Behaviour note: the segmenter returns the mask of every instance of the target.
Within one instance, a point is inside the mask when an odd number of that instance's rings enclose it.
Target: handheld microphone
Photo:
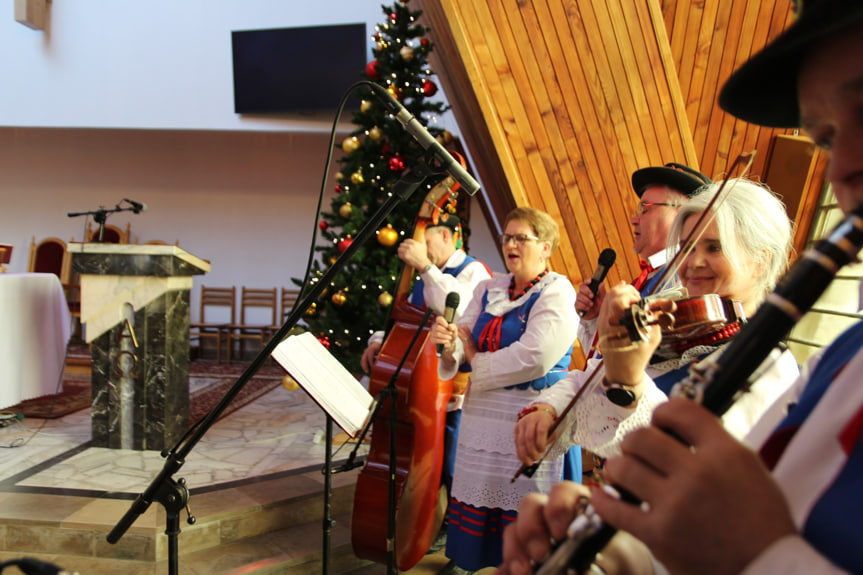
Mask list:
[[[133,213],[138,213],[142,212],[147,211],[148,207],[145,203],[141,203],[133,201],[127,198],[124,198],[124,201],[131,205]]]
[[[452,323],[457,309],[460,302],[460,296],[458,292],[450,292],[446,297],[445,304],[445,308],[443,316],[447,323]],[[439,343],[436,346],[436,353],[437,357],[441,357],[443,350],[443,344]]]
[[[444,170],[448,173],[458,182],[468,195],[473,196],[481,188],[479,184],[463,167],[428,131],[422,123],[388,92],[378,84],[369,82],[384,104],[388,112],[392,114],[424,149],[432,152]]]
[[[605,278],[609,270],[615,262],[616,258],[616,252],[610,248],[606,248],[601,253],[598,259],[598,263],[593,276],[588,285],[588,287],[595,296],[599,287],[599,286]],[[579,316],[583,316],[586,310],[579,310],[578,312]]]

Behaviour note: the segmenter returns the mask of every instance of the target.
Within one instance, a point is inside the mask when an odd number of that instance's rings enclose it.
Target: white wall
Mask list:
[[[298,118],[277,120],[242,117],[233,112],[231,30],[238,30],[366,22],[369,36],[385,17],[378,0],[110,0],[64,0],[49,3],[49,24],[44,31],[36,31],[14,21],[12,2],[4,3],[4,14],[0,15],[0,126],[104,127],[187,129],[328,129],[332,116],[319,123]],[[285,62],[285,73],[290,74],[290,62]]]
[[[49,3],[49,23],[44,31],[34,31],[14,21],[11,2],[0,19],[0,241],[15,246],[9,272],[25,272],[31,238],[58,237],[66,241],[82,239],[84,219],[66,217],[67,213],[112,207],[126,197],[149,204],[149,211],[135,216],[127,212],[111,215],[107,223],[123,226],[131,222],[133,239],[179,241],[181,247],[212,262],[212,273],[196,279],[192,316],[197,319],[197,288],[201,283],[258,287],[291,286],[290,278],[303,274],[312,236],[315,205],[321,184],[332,117],[248,118],[234,114],[230,37],[231,30],[366,22],[369,36],[385,17],[378,0],[110,0],[56,1]],[[497,271],[504,267],[478,204],[473,206],[471,252]],[[451,115],[445,115],[438,124],[458,135]]]

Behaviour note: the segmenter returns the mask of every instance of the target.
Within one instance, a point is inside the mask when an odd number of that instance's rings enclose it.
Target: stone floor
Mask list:
[[[120,521],[136,497],[145,491],[164,466],[160,453],[88,447],[90,432],[89,409],[54,420],[25,419],[0,428],[0,539],[0,563],[30,555],[71,570],[94,575],[122,572],[127,575],[169,573],[164,546],[165,511],[154,501],[136,520],[112,550],[103,535]],[[225,543],[225,532],[253,528],[243,519],[255,513],[257,523],[299,514],[292,506],[290,513],[276,509],[290,492],[296,492],[296,499],[318,513],[324,485],[325,417],[318,407],[302,390],[290,392],[280,386],[215,423],[191,451],[174,478],[184,478],[191,493],[190,503],[192,514],[220,524],[222,543],[208,548],[201,541],[210,535],[202,521],[190,528],[181,513],[181,532],[177,539],[181,573],[266,573],[321,572],[323,539],[321,518],[276,525],[278,529]],[[332,546],[349,550],[349,526],[353,483],[359,470],[332,475],[337,521],[332,537]],[[340,557],[330,573],[386,574],[386,566]],[[447,562],[440,553],[428,556],[407,573],[418,575],[437,573]],[[288,571],[286,558],[312,550],[318,558]],[[76,546],[90,546],[83,551],[117,558],[111,562],[91,560],[76,552]],[[346,459],[353,444],[334,447],[335,466]],[[161,532],[151,543],[141,543],[148,532]],[[335,429],[336,444],[346,438]],[[365,455],[363,445],[357,456]]]

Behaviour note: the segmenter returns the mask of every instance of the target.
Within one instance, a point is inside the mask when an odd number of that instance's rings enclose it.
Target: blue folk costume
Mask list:
[[[527,330],[532,313],[539,314],[546,323],[554,315],[556,323],[568,323],[556,335],[554,343],[559,346],[563,337],[574,340],[578,321],[574,311],[574,289],[564,276],[549,273],[525,293],[510,302],[503,287],[510,276],[498,276],[486,283],[484,293],[476,295],[471,305],[480,302],[481,311],[467,310],[463,318],[465,322],[473,321],[472,334],[482,360],[474,359],[474,370],[463,410],[449,514],[446,553],[461,569],[474,570],[502,563],[502,534],[505,527],[516,519],[518,501],[529,492],[545,492],[562,478],[564,458],[544,461],[532,478],[522,476],[514,484],[510,481],[521,465],[516,456],[513,432],[518,413],[541,392],[567,375],[573,346],[568,346],[550,370],[536,379],[502,387],[479,382],[480,373],[492,362],[500,365],[510,360],[519,366],[512,369],[513,373],[530,361],[534,368],[530,352],[523,352],[524,358],[513,359],[506,349],[519,341]],[[580,451],[577,447],[578,473],[580,479]]]

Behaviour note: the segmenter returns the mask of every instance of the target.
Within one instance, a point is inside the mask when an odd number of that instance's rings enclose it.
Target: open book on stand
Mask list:
[[[373,397],[352,374],[345,369],[315,337],[310,331],[287,338],[278,345],[271,354],[337,424],[342,429],[352,438],[364,427],[373,406]]]

